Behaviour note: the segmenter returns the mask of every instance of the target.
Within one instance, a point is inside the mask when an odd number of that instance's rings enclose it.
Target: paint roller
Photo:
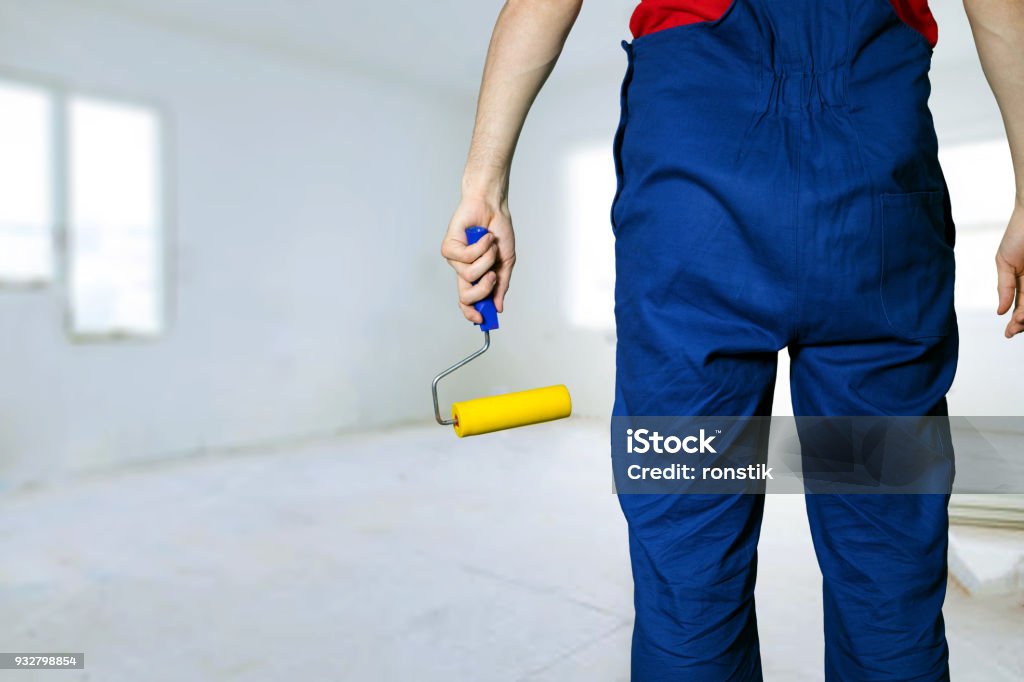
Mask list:
[[[490,332],[499,328],[497,311],[491,297],[473,304],[484,320],[477,324],[484,335],[484,342],[481,348],[438,374],[432,381],[432,395],[436,421],[443,426],[451,425],[459,438],[550,421],[567,417],[571,415],[571,398],[564,384],[453,403],[450,420],[442,418],[438,400],[438,385],[441,380],[483,354],[490,348]],[[468,245],[474,244],[488,232],[484,227],[469,227],[466,231]]]

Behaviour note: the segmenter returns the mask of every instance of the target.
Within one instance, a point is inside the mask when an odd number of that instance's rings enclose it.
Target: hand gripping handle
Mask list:
[[[482,332],[487,332],[499,328],[498,313],[493,301],[493,296],[474,303],[474,308],[480,313],[483,318],[483,322],[478,324]],[[488,231],[485,227],[474,226],[466,229],[467,242],[471,245],[480,240]]]

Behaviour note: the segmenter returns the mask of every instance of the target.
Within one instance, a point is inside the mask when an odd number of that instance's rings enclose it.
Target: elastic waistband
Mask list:
[[[762,72],[761,97],[760,108],[765,111],[778,110],[820,110],[827,107],[838,107],[845,106],[847,102],[847,71],[844,67],[820,72],[806,72],[786,70],[780,71],[766,70]]]

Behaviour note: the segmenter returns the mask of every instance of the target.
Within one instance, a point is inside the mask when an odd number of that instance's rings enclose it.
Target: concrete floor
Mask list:
[[[0,498],[0,651],[85,651],[86,671],[1,672],[0,680],[90,680],[106,682],[323,680],[449,682],[453,680],[595,682],[628,679],[631,593],[624,525],[610,486],[605,424],[576,420],[461,441],[440,427],[412,428],[219,458],[207,457],[106,474]],[[758,603],[766,679],[791,682],[819,680],[822,647],[819,584],[800,496],[771,496],[761,543]],[[1024,608],[1019,599],[970,597],[952,585],[946,610],[955,679],[976,682],[1024,680]]]

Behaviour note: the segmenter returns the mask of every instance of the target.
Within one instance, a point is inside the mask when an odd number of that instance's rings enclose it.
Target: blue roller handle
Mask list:
[[[499,328],[498,313],[493,301],[493,297],[489,297],[474,304],[474,308],[483,316],[483,322],[478,324],[482,331],[490,331]],[[466,229],[467,242],[471,245],[480,240],[488,231],[485,227],[474,226]]]

